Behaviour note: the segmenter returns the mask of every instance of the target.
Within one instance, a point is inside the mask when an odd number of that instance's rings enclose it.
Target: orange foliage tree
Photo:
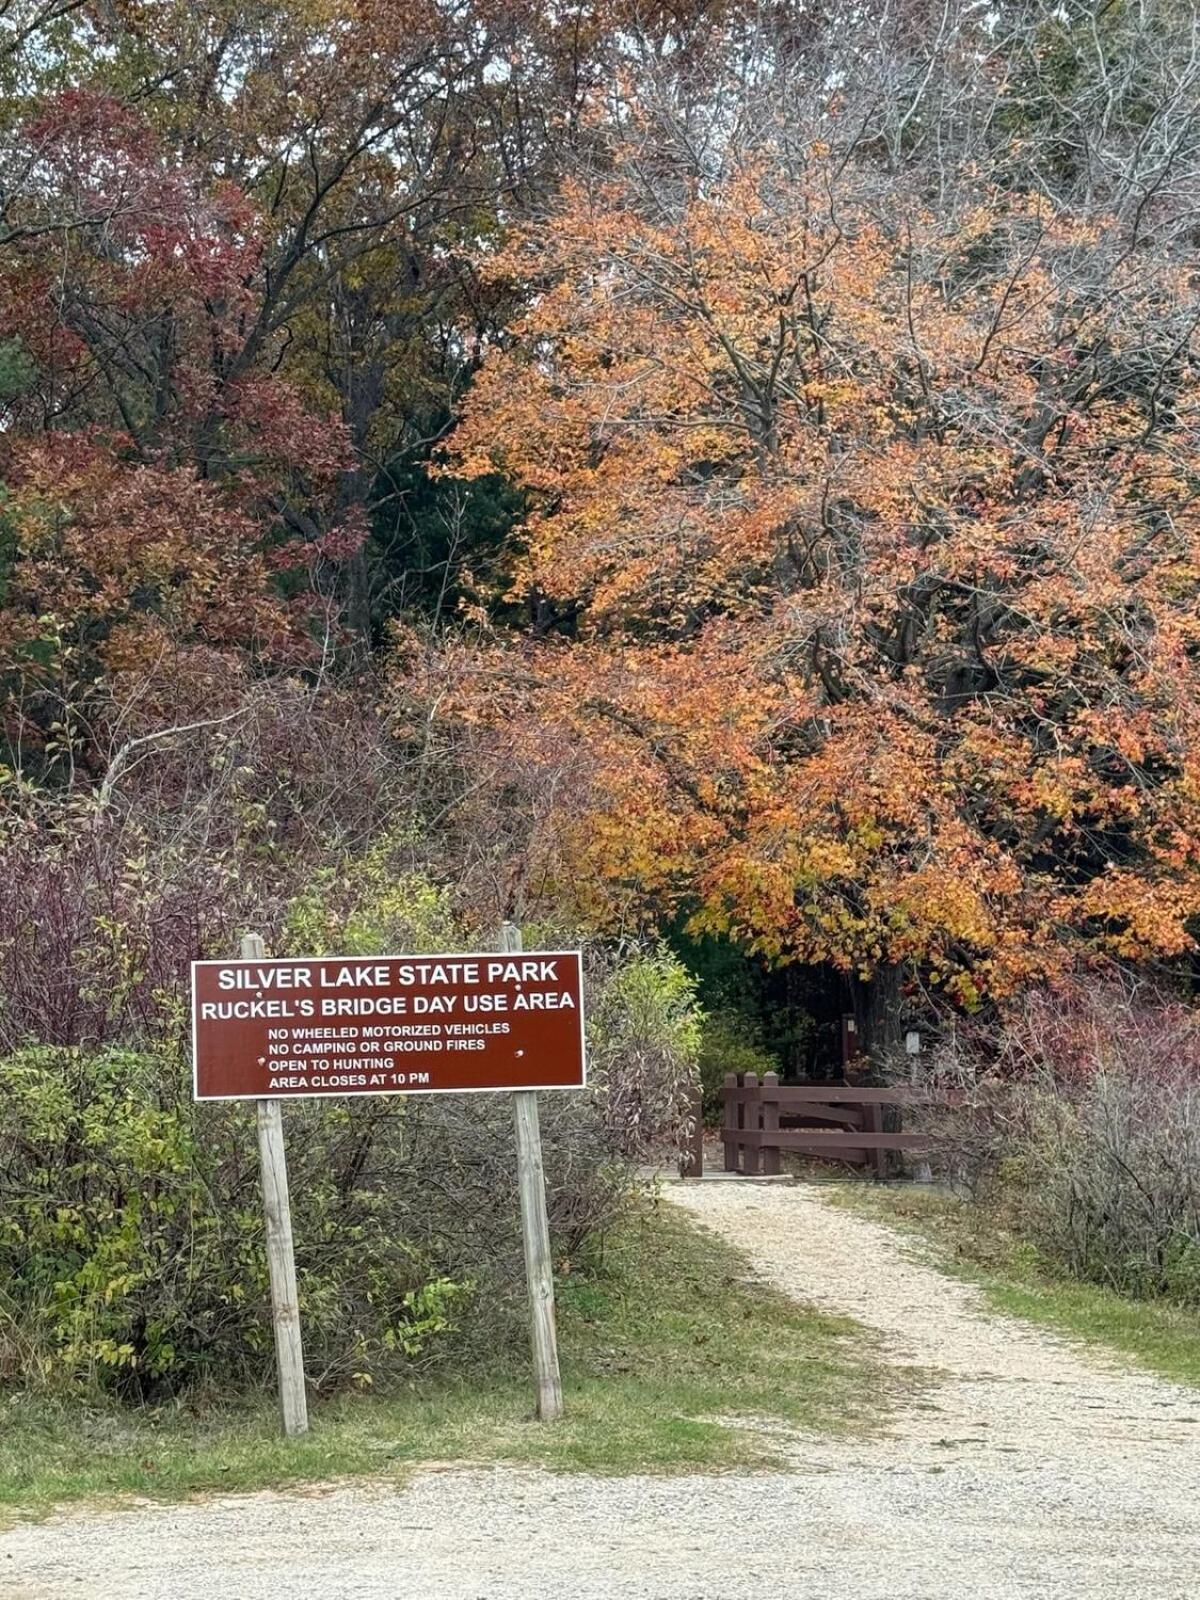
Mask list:
[[[0,732],[16,771],[59,786],[78,777],[100,779],[122,741],[181,723],[207,722],[229,713],[245,692],[247,664],[256,659],[279,664],[304,659],[307,646],[294,611],[273,592],[271,570],[260,548],[260,529],[252,518],[186,469],[131,465],[105,448],[71,435],[51,434],[40,440],[14,442],[2,455],[5,486],[0,518]]]
[[[1185,266],[1104,222],[1057,213],[1041,198],[970,181],[936,208],[814,143],[801,150],[762,142],[703,171],[633,147],[604,177],[569,184],[547,225],[518,235],[493,269],[524,286],[531,307],[485,364],[452,445],[455,473],[502,471],[526,490],[529,508],[510,582],[533,619],[522,644],[494,636],[447,656],[459,693],[446,701],[495,732],[570,753],[573,793],[546,848],[587,914],[605,919],[686,910],[696,930],[724,933],[770,958],[829,964],[867,982],[894,1018],[900,983],[916,976],[966,1006],[1060,972],[1083,956],[1166,962],[1193,950],[1200,904],[1200,452],[1194,294]]]

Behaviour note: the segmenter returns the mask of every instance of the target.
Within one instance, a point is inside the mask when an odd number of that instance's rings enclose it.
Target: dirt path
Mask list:
[[[1189,1600],[1200,1593],[1200,1395],[1131,1373],[1017,1323],[986,1317],[975,1292],[910,1259],[889,1230],[829,1205],[817,1189],[713,1183],[676,1189],[672,1194],[700,1221],[749,1251],[760,1273],[790,1293],[857,1317],[883,1334],[894,1360],[936,1369],[940,1375],[896,1420],[889,1436],[848,1445],[798,1438],[788,1472],[683,1479],[561,1477],[502,1470],[425,1473],[407,1490],[360,1484],[306,1495],[266,1495],[94,1516],[67,1516],[0,1535],[0,1598],[12,1600],[431,1600],[947,1600],[970,1592],[984,1600]]]

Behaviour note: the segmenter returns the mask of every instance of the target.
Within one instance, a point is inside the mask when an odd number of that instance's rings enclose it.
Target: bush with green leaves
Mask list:
[[[247,1106],[193,1102],[182,1062],[129,1050],[32,1047],[0,1062],[0,1383],[103,1389],[136,1398],[161,1397],[194,1386],[232,1390],[269,1382],[272,1369],[271,1327],[254,1114]],[[527,1334],[511,1104],[508,1097],[448,1097],[407,1102],[381,1098],[293,1102],[285,1116],[300,1302],[309,1382],[326,1389],[395,1378],[467,1348],[488,1361],[522,1345]],[[629,1194],[629,1177],[590,1097],[561,1095],[544,1100],[543,1133],[551,1229],[560,1261],[567,1261],[618,1216]]]
[[[85,1384],[146,1396],[197,1383],[250,1384],[269,1375],[271,1333],[253,1111],[239,1106],[193,1105],[182,1063],[129,1050],[32,1047],[0,1064],[0,1374],[51,1386]],[[393,1197],[361,1177],[366,1155],[380,1132],[380,1115],[342,1104],[289,1108],[289,1152],[308,1371],[317,1382],[364,1381],[392,1364],[434,1357],[469,1299],[469,1282],[450,1279],[432,1258],[397,1231]]]
[[[450,891],[404,861],[405,847],[412,844],[404,835],[392,833],[375,842],[368,851],[335,867],[318,868],[309,884],[289,902],[281,934],[284,953],[311,956],[334,954],[349,956],[395,953],[434,953],[461,948],[464,936],[452,913]]]
[[[756,1073],[761,1078],[766,1072],[779,1071],[779,1061],[758,1043],[752,1021],[739,1011],[717,1011],[705,1015],[698,1061],[698,1067],[703,1096],[703,1114],[706,1125],[713,1126],[720,1123],[723,1112],[723,1090],[726,1073]]]
[[[619,952],[591,951],[587,963],[587,1032],[591,1083],[612,1141],[628,1158],[642,1158],[661,1146],[682,1146],[694,1114],[703,1018],[697,999],[695,981],[679,959],[665,949],[633,947]]]

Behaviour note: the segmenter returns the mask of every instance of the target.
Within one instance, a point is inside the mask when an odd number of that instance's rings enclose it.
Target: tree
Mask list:
[[[482,644],[460,678],[458,705],[505,736],[571,748],[579,800],[548,846],[582,906],[612,920],[685,906],[694,930],[726,933],[775,959],[828,963],[871,984],[875,1046],[895,1034],[900,984],[919,978],[967,1006],[1059,972],[1080,956],[1168,962],[1194,950],[1200,904],[1200,567],[1197,313],[1185,260],[1103,217],[1070,214],[1036,191],[985,186],[967,169],[939,193],[825,139],[798,140],[794,127],[707,147],[703,164],[650,117],[609,174],[568,183],[546,227],[519,236],[495,268],[522,282],[531,306],[483,366],[452,446],[456,473],[503,471],[531,497],[511,588],[538,598],[542,637]]]
[[[295,609],[274,592],[255,521],[185,469],[130,465],[104,448],[60,435],[20,444],[7,451],[5,500],[0,508],[0,682],[5,773],[68,788],[78,779],[99,783],[120,744],[175,725],[212,722],[235,709],[245,692],[247,671],[257,666],[303,666],[312,650]]]
[[[559,16],[525,0],[370,4],[341,0],[321,9],[281,0],[248,9],[229,0],[131,0],[111,8],[24,7],[42,42],[16,54],[41,63],[40,81],[8,101],[12,137],[0,174],[0,273],[10,322],[32,364],[16,414],[20,427],[118,428],[139,458],[187,461],[204,477],[248,476],[265,454],[272,471],[255,479],[259,513],[292,539],[320,545],[314,574],[362,637],[393,574],[374,572],[362,536],[387,463],[428,448],[487,337],[510,308],[485,289],[471,260],[542,187],[557,158],[581,135],[580,108],[619,57],[636,62],[670,39],[687,59],[718,29],[722,5],[652,8],[648,24],[626,0],[603,0]],[[332,483],[328,450],[341,443]]]
[[[15,0],[0,11],[0,310],[0,408],[14,500],[10,526],[28,522],[28,483],[58,451],[90,475],[78,526],[113,531],[116,571],[97,579],[106,558],[74,550],[79,568],[41,620],[23,614],[3,662],[20,751],[49,750],[52,725],[99,728],[103,697],[118,686],[105,661],[122,607],[171,634],[162,584],[132,582],[182,532],[175,558],[211,548],[216,519],[227,514],[225,582],[246,586],[241,665],[256,670],[279,659],[275,625],[265,649],[257,622],[288,595],[289,663],[302,662],[306,619],[313,668],[361,663],[393,611],[455,603],[460,565],[484,563],[508,524],[510,495],[428,481],[424,464],[487,340],[512,307],[503,283],[483,280],[472,257],[495,243],[508,217],[539,193],[557,159],[587,133],[580,110],[614,65],[666,55],[692,61],[728,6],[653,8],[647,23],[623,0],[608,0],[560,16],[519,0],[369,6],[346,0],[318,9],[289,0],[247,7],[224,0],[130,0],[100,9],[60,0]],[[47,584],[41,545],[8,536],[9,589],[27,612]],[[155,533],[152,510],[165,496],[187,501],[189,476],[207,486],[195,529]],[[44,629],[87,642],[79,672],[46,674]],[[68,475],[59,511],[69,523],[79,476]]]

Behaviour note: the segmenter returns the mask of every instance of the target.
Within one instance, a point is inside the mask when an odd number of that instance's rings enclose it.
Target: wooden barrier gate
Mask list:
[[[859,1088],[835,1084],[808,1084],[781,1086],[776,1073],[766,1073],[761,1083],[755,1073],[729,1074],[725,1077],[722,1135],[725,1171],[770,1175],[780,1173],[780,1151],[790,1150],[834,1160],[874,1166],[876,1176],[887,1176],[889,1151],[917,1151],[929,1148],[930,1138],[924,1134],[884,1130],[884,1107],[914,1103],[914,1092],[901,1088]]]

